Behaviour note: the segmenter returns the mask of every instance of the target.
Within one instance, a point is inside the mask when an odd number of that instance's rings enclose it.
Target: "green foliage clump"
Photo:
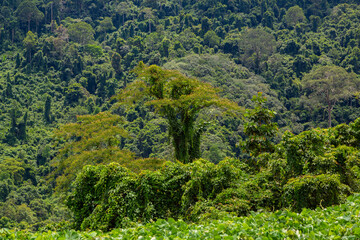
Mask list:
[[[343,200],[344,195],[348,194],[349,191],[348,186],[340,183],[339,175],[329,174],[323,174],[321,175],[312,176],[310,175],[306,175],[296,178],[291,178],[288,182],[284,187],[284,199],[285,205],[289,206],[296,211],[299,211],[305,208],[315,209],[317,206],[326,207],[341,203]]]
[[[259,92],[258,95],[253,97],[252,100],[255,104],[255,108],[252,110],[248,110],[245,115],[248,121],[244,125],[244,132],[248,137],[244,142],[240,142],[242,149],[252,155],[256,156],[263,152],[274,152],[274,145],[272,139],[276,136],[278,129],[276,123],[272,122],[272,120],[275,116],[276,112],[270,110],[265,108],[264,103],[268,100],[264,97],[263,97],[261,92]]]
[[[340,125],[334,128],[320,130],[316,129],[304,132],[296,136],[290,133],[285,133],[281,142],[275,146],[275,152],[271,154],[263,154],[259,156],[259,161],[264,163],[268,171],[273,175],[272,179],[284,188],[281,194],[284,200],[281,205],[299,210],[304,207],[313,208],[321,205],[326,206],[340,203],[348,195],[359,190],[359,174],[360,161],[357,160],[360,153],[358,146],[354,143],[358,141],[358,135],[350,134],[358,129],[359,119],[354,122],[349,125]]]
[[[91,25],[85,22],[80,21],[80,22],[73,23],[69,26],[68,30],[70,39],[78,43],[83,44],[87,44],[91,43],[94,39],[94,36],[95,32]]]
[[[245,180],[247,174],[243,171],[244,165],[237,160],[229,159],[215,165],[205,160],[198,160],[188,165],[169,162],[160,169],[152,172],[148,171],[135,175],[117,164],[102,166],[85,167],[74,183],[74,192],[70,195],[67,204],[74,213],[76,228],[87,229],[85,228],[108,230],[113,228],[126,226],[129,222],[141,221],[146,222],[162,218],[188,218],[192,220],[197,220],[203,218],[213,206],[212,202],[218,205],[217,209],[220,215],[229,214],[242,215],[247,213],[251,208],[245,190],[236,190],[236,184],[240,179]]]
[[[147,172],[137,175],[114,163],[106,166],[86,167],[78,177],[75,183],[75,190],[68,199],[67,204],[74,213],[75,217],[75,227],[80,228],[87,229],[85,228],[108,230],[112,228],[126,226],[127,222],[132,221],[147,221],[158,218],[164,218],[171,215],[176,216],[182,206],[179,205],[181,198],[181,186],[190,176],[181,165],[168,164],[164,169],[164,175],[157,172]]]

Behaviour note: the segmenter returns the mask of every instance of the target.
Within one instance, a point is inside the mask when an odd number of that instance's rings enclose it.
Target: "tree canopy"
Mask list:
[[[207,83],[201,82],[193,78],[187,77],[176,71],[170,70],[166,70],[154,65],[150,66],[146,66],[141,62],[135,70],[138,76],[138,80],[128,86],[123,92],[117,96],[121,104],[130,104],[137,100],[147,97],[146,104],[152,106],[163,116],[167,119],[169,126],[169,132],[175,151],[175,155],[176,159],[184,163],[188,163],[200,157],[200,139],[202,134],[205,130],[206,123],[196,121],[197,115],[202,109],[210,107],[216,107],[226,109],[229,111],[239,111],[241,108],[229,100],[219,97],[218,90]]]
[[[309,95],[310,98],[321,103],[325,104],[328,114],[328,126],[331,127],[331,114],[334,107],[337,102],[342,99],[346,99],[351,97],[355,95],[358,91],[360,82],[356,75],[352,73],[348,73],[345,69],[335,66],[322,66],[312,71],[308,74],[304,76],[303,84],[306,89],[310,90]]]
[[[77,173],[86,165],[106,164],[112,162],[117,162],[121,163],[133,160],[134,158],[134,154],[128,151],[119,149],[119,145],[120,137],[126,137],[127,135],[126,131],[118,125],[124,122],[120,116],[110,114],[109,112],[103,112],[96,115],[91,115],[77,116],[77,122],[64,125],[55,132],[55,137],[58,142],[65,142],[64,146],[59,152],[56,158],[53,162],[53,166],[56,167],[56,171],[53,172],[52,177],[56,179],[59,189],[63,188],[67,189],[69,185],[75,178]]]
[[[94,40],[94,36],[95,32],[91,25],[85,22],[80,21],[72,24],[69,26],[68,31],[70,39],[81,44],[87,44]]]
[[[30,0],[21,1],[21,2],[15,12],[18,17],[20,21],[27,22],[28,24],[28,31],[30,31],[30,22],[32,21],[36,21],[36,23],[37,23],[44,18],[44,14],[38,9],[34,1]]]

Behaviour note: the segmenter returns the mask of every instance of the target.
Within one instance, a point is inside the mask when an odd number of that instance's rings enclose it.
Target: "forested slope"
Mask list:
[[[129,159],[150,158],[158,168],[159,159],[174,160],[174,151],[168,132],[167,119],[155,113],[153,108],[139,102],[131,109],[116,106],[114,96],[135,80],[136,74],[132,71],[141,60],[148,65],[155,64],[167,69],[175,69],[190,77],[195,77],[221,89],[219,94],[246,108],[253,108],[252,96],[261,91],[267,99],[266,106],[277,113],[275,118],[281,134],[271,140],[280,143],[282,133],[288,130],[296,134],[318,127],[325,128],[329,126],[329,118],[332,126],[353,121],[359,116],[360,106],[358,98],[360,66],[360,7],[356,0],[287,1],[279,0],[239,0],[229,1],[157,0],[115,1],[89,0],[20,1],[2,0],[0,6],[0,198],[0,227],[16,227],[37,229],[49,223],[69,219],[69,213],[58,194],[55,198],[53,193],[56,183],[52,174],[59,159],[59,152],[67,143],[61,139],[56,139],[55,129],[65,124],[77,122],[77,115],[95,115],[101,112],[109,111],[124,118],[119,124],[129,133],[113,146],[133,153]],[[202,157],[216,164],[227,157],[250,159],[248,155],[240,150],[239,141],[246,138],[244,131],[244,118],[221,114],[216,110],[200,112],[198,119],[208,124],[203,134],[200,148]],[[329,95],[323,94],[329,89],[338,89]],[[274,152],[272,158],[276,159],[280,153]],[[138,163],[145,168],[150,168],[146,163]]]

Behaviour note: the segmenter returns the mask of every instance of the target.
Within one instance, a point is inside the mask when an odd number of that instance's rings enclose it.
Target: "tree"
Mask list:
[[[81,44],[87,44],[94,40],[94,36],[95,32],[91,25],[85,22],[76,22],[78,23],[74,23],[69,26],[68,31],[70,39]]]
[[[149,33],[151,33],[151,20],[155,17],[153,9],[149,8],[145,8],[143,9],[142,10],[143,15],[144,13],[144,18],[148,20],[149,28]]]
[[[34,50],[37,44],[37,39],[36,35],[29,31],[23,41],[23,43],[27,51],[28,57],[29,64],[31,61],[32,51]]]
[[[273,35],[260,28],[254,29],[249,29],[243,33],[240,37],[239,45],[243,52],[244,52],[241,58],[243,62],[246,67],[251,68],[257,73],[261,73],[261,67],[260,63],[266,60],[271,54],[274,50],[276,44],[275,39]]]
[[[104,33],[115,30],[116,29],[113,24],[112,19],[109,17],[105,17],[104,19],[100,21],[98,27],[97,26],[96,31],[100,33]]]
[[[56,168],[51,175],[51,179],[56,180],[59,189],[67,189],[72,181],[75,180],[76,174],[86,165],[90,165],[107,164],[111,162],[126,163],[134,159],[134,154],[129,151],[120,149],[119,147],[120,137],[126,137],[127,135],[126,131],[118,126],[123,122],[122,117],[107,112],[103,112],[96,115],[89,115],[77,116],[77,122],[64,125],[59,128],[55,133],[55,139],[59,142],[65,142],[64,147],[59,152],[52,164]]]
[[[274,136],[276,136],[278,129],[277,123],[271,122],[277,112],[275,112],[264,107],[264,105],[267,100],[262,94],[262,92],[259,92],[258,95],[253,96],[252,100],[255,104],[255,108],[246,111],[245,116],[248,120],[244,126],[244,133],[249,137],[244,141],[240,142],[242,149],[254,156],[258,156],[261,152],[273,152],[274,148],[274,143],[271,141]]]
[[[272,11],[266,11],[263,16],[262,23],[264,27],[268,27],[272,29],[273,27],[274,19],[274,15]]]
[[[207,83],[201,82],[193,78],[187,77],[176,71],[170,70],[166,70],[154,65],[146,67],[141,61],[134,71],[139,75],[139,79],[131,84],[118,95],[121,104],[131,104],[140,99],[145,99],[146,104],[154,107],[158,113],[166,118],[169,126],[168,132],[175,150],[175,158],[184,163],[189,163],[200,157],[200,142],[201,136],[205,129],[206,123],[196,121],[198,113],[203,109],[212,106],[235,111],[241,110],[237,104],[218,96],[218,90]]]
[[[21,116],[21,112],[16,105],[10,111],[11,126],[8,133],[6,137],[9,144],[14,144],[16,141],[16,139],[25,141],[27,137],[26,132],[28,115],[27,111],[23,116],[22,120],[18,123],[17,119]]]
[[[132,11],[132,7],[133,8],[135,7],[133,3],[134,2],[128,1],[122,1],[124,2],[120,2],[118,6],[116,8],[117,13],[122,16],[122,25],[124,25],[125,21],[125,17],[127,17],[128,18]]]
[[[211,23],[209,18],[205,17],[201,19],[201,31],[202,35],[203,35],[208,32],[211,28]]]
[[[28,31],[30,31],[30,23],[33,19],[37,23],[44,18],[44,14],[37,8],[35,3],[31,0],[25,0],[20,3],[15,13],[18,17],[20,21],[27,22],[28,24]]]
[[[328,114],[328,126],[331,127],[331,114],[334,107],[337,102],[341,99],[347,99],[353,96],[359,88],[359,81],[354,73],[349,73],[343,68],[335,66],[323,66],[313,70],[309,73],[304,76],[303,81],[303,85],[305,89],[310,91],[309,98],[317,102],[325,104]]]
[[[114,52],[111,59],[111,64],[117,75],[118,76],[120,76],[122,72],[121,61],[121,55],[119,53],[115,52]]]
[[[287,10],[285,15],[284,17],[284,21],[287,27],[291,27],[291,28],[295,27],[296,24],[300,22],[304,22],[306,19],[305,15],[304,14],[303,9],[298,6],[293,6]]]
[[[212,47],[219,46],[221,39],[221,38],[217,36],[217,34],[213,31],[211,30],[207,32],[204,36],[204,44],[209,45],[207,46]]]

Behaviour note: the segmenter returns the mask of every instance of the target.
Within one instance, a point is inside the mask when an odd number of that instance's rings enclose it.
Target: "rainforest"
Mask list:
[[[360,3],[355,0],[60,0],[0,0],[0,239],[360,239],[360,232]]]

